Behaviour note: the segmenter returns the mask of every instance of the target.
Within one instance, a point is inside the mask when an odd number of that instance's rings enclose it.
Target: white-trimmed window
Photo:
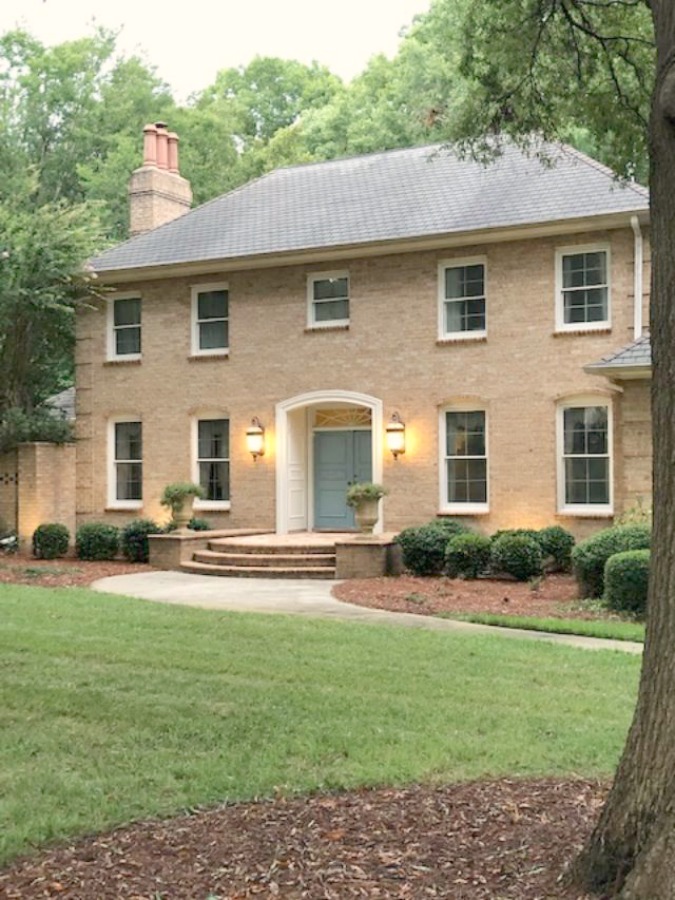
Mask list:
[[[112,360],[122,360],[141,359],[141,323],[142,305],[140,297],[136,296],[116,297],[108,302],[108,358]]]
[[[441,470],[442,474],[441,493],[441,510],[459,513],[487,512],[488,508],[488,464],[487,419],[485,409],[447,409],[441,413],[441,435],[442,451]]]
[[[139,508],[142,504],[143,458],[142,435],[142,422],[137,420],[118,419],[110,422],[109,441],[109,506],[121,508]]]
[[[487,335],[486,287],[486,258],[474,258],[465,260],[444,261],[439,264],[439,338],[444,339],[465,339],[480,338]]]
[[[204,490],[204,498],[195,501],[195,508],[226,509],[230,507],[230,458],[229,419],[224,417],[205,417],[194,419],[193,431],[195,480]]]
[[[559,491],[558,504],[560,512],[581,515],[608,515],[612,513],[612,406],[598,397],[585,397],[568,401],[558,406],[558,471]]]
[[[346,271],[318,273],[308,276],[308,325],[315,328],[344,326],[349,324],[349,276]]]
[[[227,286],[221,284],[217,285],[200,285],[192,288],[192,354],[197,355],[223,354],[229,350],[229,296]]]
[[[610,252],[607,246],[561,248],[556,253],[556,328],[560,331],[592,330],[609,327],[611,321],[610,298]]]

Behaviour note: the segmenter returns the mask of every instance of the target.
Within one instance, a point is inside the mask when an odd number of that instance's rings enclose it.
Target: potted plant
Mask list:
[[[369,482],[357,482],[348,488],[346,499],[347,505],[354,509],[356,522],[363,534],[372,534],[375,525],[379,518],[379,500],[388,493],[387,489],[380,484]]]
[[[161,504],[170,509],[173,524],[179,529],[185,529],[192,516],[192,505],[195,497],[204,498],[204,492],[201,486],[192,482],[175,482],[166,486],[162,495]]]

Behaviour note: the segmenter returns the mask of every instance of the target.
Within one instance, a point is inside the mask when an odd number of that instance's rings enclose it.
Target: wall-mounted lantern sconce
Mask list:
[[[254,462],[257,461],[257,458],[264,455],[265,451],[265,442],[264,438],[265,430],[258,417],[253,417],[251,424],[246,431],[246,447],[253,457]]]
[[[394,412],[389,423],[386,426],[386,439],[387,447],[395,459],[400,455],[405,453],[405,423],[402,421],[398,412]]]

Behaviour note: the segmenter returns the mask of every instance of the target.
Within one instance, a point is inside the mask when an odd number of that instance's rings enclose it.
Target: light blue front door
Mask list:
[[[346,505],[346,492],[349,485],[355,482],[370,481],[372,477],[371,431],[342,430],[314,432],[314,528],[322,530],[333,530],[338,531],[354,528],[354,511]]]

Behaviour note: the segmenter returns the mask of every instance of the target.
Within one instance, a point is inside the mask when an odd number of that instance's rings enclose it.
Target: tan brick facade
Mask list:
[[[276,528],[275,410],[278,403],[311,391],[348,391],[380,400],[384,424],[397,410],[406,424],[407,453],[396,461],[385,449],[382,455],[382,479],[390,492],[383,504],[385,530],[392,531],[429,519],[440,511],[439,422],[442,408],[467,398],[487,412],[489,451],[489,512],[472,520],[483,530],[560,523],[582,535],[608,520],[558,516],[556,494],[556,403],[564,398],[579,394],[610,397],[614,411],[615,509],[621,510],[642,485],[638,449],[617,430],[629,420],[644,423],[640,391],[634,392],[624,411],[621,395],[606,379],[584,374],[583,367],[633,339],[633,235],[628,222],[622,230],[366,258],[314,265],[299,265],[125,284],[119,290],[142,297],[142,361],[106,362],[106,313],[103,308],[83,312],[79,319],[77,366],[78,404],[77,509],[79,521],[104,518],[120,524],[138,515],[166,518],[158,499],[167,482],[192,478],[191,419],[207,413],[230,417],[231,509],[225,513],[203,513],[216,527]],[[555,258],[556,248],[606,243],[611,249],[611,330],[555,334]],[[487,289],[487,339],[439,342],[438,338],[438,264],[443,260],[485,257]],[[143,422],[143,507],[132,511],[108,510],[108,426],[114,416],[126,416]],[[198,283],[225,283],[229,290],[229,355],[191,357],[191,287]],[[307,329],[307,276],[337,268],[350,274],[350,319],[348,329]],[[246,450],[244,435],[252,416],[258,416],[266,428],[267,454],[255,464]],[[618,454],[632,455],[629,467]]]

